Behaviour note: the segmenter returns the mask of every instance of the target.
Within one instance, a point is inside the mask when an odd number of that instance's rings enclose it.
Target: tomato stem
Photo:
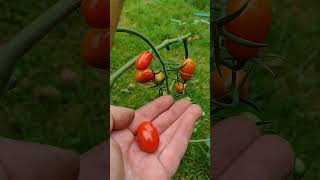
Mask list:
[[[0,94],[2,94],[5,89],[8,82],[14,70],[14,68],[19,58],[25,54],[34,44],[40,40],[58,23],[66,16],[79,7],[81,3],[81,0],[60,0],[43,14],[36,19],[29,25],[20,32],[10,41],[3,45],[0,49],[0,84]]]

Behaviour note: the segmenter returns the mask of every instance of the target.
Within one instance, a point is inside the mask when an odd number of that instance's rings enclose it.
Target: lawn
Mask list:
[[[164,40],[178,37],[190,33],[194,34],[189,47],[189,54],[197,63],[196,71],[194,77],[189,85],[188,91],[193,93],[191,95],[193,102],[199,104],[205,113],[197,125],[192,137],[192,139],[205,139],[209,137],[210,123],[209,119],[210,99],[209,92],[210,87],[209,66],[210,46],[209,25],[205,23],[209,19],[194,16],[193,14],[199,12],[208,12],[209,8],[208,1],[200,1],[196,4],[194,1],[174,0],[147,0],[143,1],[135,0],[125,1],[125,2],[119,26],[137,31],[149,38],[155,45],[159,44]],[[142,85],[135,82],[135,68],[132,67],[118,79],[111,91],[111,104],[136,109],[158,97],[158,89],[150,89],[150,85]],[[190,143],[187,152],[184,157],[176,175],[174,179],[209,179],[209,158],[207,157],[208,147],[203,143]],[[133,36],[117,33],[115,39],[114,46],[111,53],[111,74],[131,59],[145,50],[149,49],[142,41]],[[170,51],[162,50],[161,55],[167,61],[180,63],[184,56],[183,44],[174,44]]]
[[[272,0],[273,10],[273,26],[267,43],[272,45],[267,50],[281,55],[287,58],[289,64],[282,63],[276,61],[266,63],[273,69],[277,76],[274,78],[262,68],[256,67],[253,77],[250,81],[249,98],[253,100],[263,109],[263,113],[257,114],[261,119],[273,121],[272,128],[277,134],[288,140],[292,145],[297,157],[303,160],[309,169],[306,173],[303,179],[306,180],[320,179],[320,158],[319,154],[320,146],[320,134],[319,130],[320,124],[320,100],[318,95],[320,88],[320,64],[318,60],[320,54],[319,49],[320,27],[320,14],[319,10],[320,2],[315,0],[302,1],[292,0],[288,0],[282,1]],[[244,111],[250,111],[255,112],[250,109],[240,108],[229,113],[225,113],[224,116],[235,115]]]
[[[76,11],[66,18],[19,60],[14,73],[17,79],[17,84],[15,88],[0,98],[0,136],[21,140],[48,144],[64,148],[68,148],[80,153],[85,151],[94,145],[102,141],[106,135],[105,123],[107,98],[106,87],[107,78],[104,71],[95,69],[88,67],[80,57],[80,53],[79,49],[81,40],[88,28],[84,22],[80,13]],[[0,41],[5,42],[9,40],[25,26],[51,6],[56,1],[46,0],[39,1],[35,0],[20,0],[16,1],[0,1],[0,5],[2,9],[0,20]]]

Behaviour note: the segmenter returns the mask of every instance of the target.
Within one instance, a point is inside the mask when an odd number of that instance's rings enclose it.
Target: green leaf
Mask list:
[[[234,43],[242,45],[247,47],[256,48],[262,48],[270,45],[268,44],[264,44],[252,42],[248,40],[238,37],[232,34],[227,32],[223,29],[222,28],[222,32],[221,30],[223,36],[228,39],[234,42]]]

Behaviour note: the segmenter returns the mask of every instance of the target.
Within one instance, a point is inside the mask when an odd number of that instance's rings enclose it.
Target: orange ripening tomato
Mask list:
[[[137,82],[141,83],[145,83],[153,81],[155,76],[152,70],[150,69],[147,69],[143,70],[137,70],[136,72],[136,76],[135,78]]]
[[[187,93],[187,84],[185,83],[178,82],[177,84],[176,82],[175,89],[178,94],[183,93],[183,89],[185,93],[186,91]]]
[[[109,0],[82,0],[81,7],[82,13],[85,19],[86,23],[90,26],[94,28],[103,29],[107,29],[109,25]]]
[[[137,58],[135,62],[136,69],[141,70],[145,70],[150,64],[153,58],[152,54],[150,52],[146,51],[146,52],[141,53]]]
[[[107,69],[109,56],[107,50],[109,47],[109,34],[107,30],[105,30],[93,29],[87,33],[82,41],[81,46],[81,55],[88,65],[92,66],[96,68],[105,69]]]
[[[158,148],[160,140],[160,137],[158,132],[151,122],[147,121],[145,121],[140,124],[137,130],[137,141],[139,148],[143,151],[148,153],[152,153],[156,151]]]
[[[186,59],[185,58],[181,64],[181,66],[183,66],[180,70],[181,73],[180,74],[181,79],[184,79],[182,80],[187,81],[191,79],[194,73],[195,69],[195,61],[193,59],[189,58]],[[183,73],[185,74],[182,74]]]
[[[245,10],[235,19],[229,23],[225,25],[225,30],[230,33],[237,36],[250,41],[257,43],[264,43],[271,28],[272,22],[272,9],[269,0],[250,0],[250,1]],[[254,57],[258,54],[259,50],[258,48],[245,47],[245,46],[237,44],[226,38],[224,39],[224,45],[227,50],[232,56],[238,60],[246,60]],[[227,6],[226,10],[226,14],[229,15],[235,12],[240,9],[247,0],[230,0]]]
[[[214,71],[211,76],[211,94],[214,100],[219,100],[224,97],[230,92],[232,84],[232,71],[228,68],[224,66],[221,67],[222,79],[220,76],[218,72]],[[239,87],[243,81],[246,76],[246,72],[243,70],[239,70],[241,71],[237,71],[236,76],[237,74],[237,79],[236,83],[237,87]],[[247,79],[244,83],[240,90],[240,95],[242,98],[246,98],[248,94],[249,82]]]

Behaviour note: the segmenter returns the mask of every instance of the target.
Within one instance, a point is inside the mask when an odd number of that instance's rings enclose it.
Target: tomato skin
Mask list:
[[[148,153],[152,153],[156,151],[158,148],[160,140],[160,137],[158,132],[151,122],[147,121],[145,121],[140,124],[137,130],[137,141],[139,148],[143,151]]]
[[[142,53],[137,57],[137,58],[135,62],[135,65],[136,69],[140,70],[144,70],[149,66],[152,61],[153,57],[151,53],[147,51]]]
[[[225,25],[225,30],[230,33],[237,36],[250,41],[258,43],[264,43],[271,28],[272,22],[272,9],[269,0],[250,0],[250,1],[245,10],[235,19],[229,23]],[[224,40],[224,45],[228,52],[234,57],[238,60],[242,60],[249,59],[254,57],[258,54],[259,50],[258,48],[253,48],[247,47],[237,44],[226,38]],[[230,0],[227,6],[226,10],[226,14],[229,15],[239,10],[242,6],[247,0]]]
[[[214,71],[211,76],[211,94],[213,99],[218,100],[219,100],[227,95],[230,91],[232,84],[232,71],[228,68],[224,66],[221,67],[222,79],[220,76],[217,71]],[[246,72],[242,69],[239,71],[237,71],[237,83],[236,81],[237,87],[239,87],[246,76]],[[242,98],[246,98],[248,94],[249,82],[247,79],[240,90],[240,95]]]
[[[107,69],[108,65],[108,58],[109,56],[107,50],[109,46],[109,32],[106,30],[93,29],[88,32],[87,33],[82,41],[81,46],[81,55],[87,64],[96,68],[105,69]]]
[[[136,76],[135,78],[137,82],[141,83],[145,83],[153,81],[155,76],[152,70],[150,69],[147,69],[143,70],[137,70],[136,72]]]
[[[183,83],[179,82],[175,84],[175,89],[178,94],[182,93],[183,91],[184,88],[184,93],[185,91],[186,93],[188,88],[186,83]]]
[[[180,69],[180,73],[181,72],[185,74],[180,74],[181,79],[184,79],[182,80],[187,81],[191,79],[194,73],[195,69],[195,61],[193,59],[189,58],[186,59],[185,58],[181,64],[181,66],[184,66]]]
[[[156,74],[155,75],[154,79],[154,83],[158,85],[161,85],[165,79],[165,73],[162,71]]]
[[[82,13],[84,17],[87,24],[93,28],[104,29],[108,28],[109,24],[109,1],[107,0],[82,0],[81,7]]]

